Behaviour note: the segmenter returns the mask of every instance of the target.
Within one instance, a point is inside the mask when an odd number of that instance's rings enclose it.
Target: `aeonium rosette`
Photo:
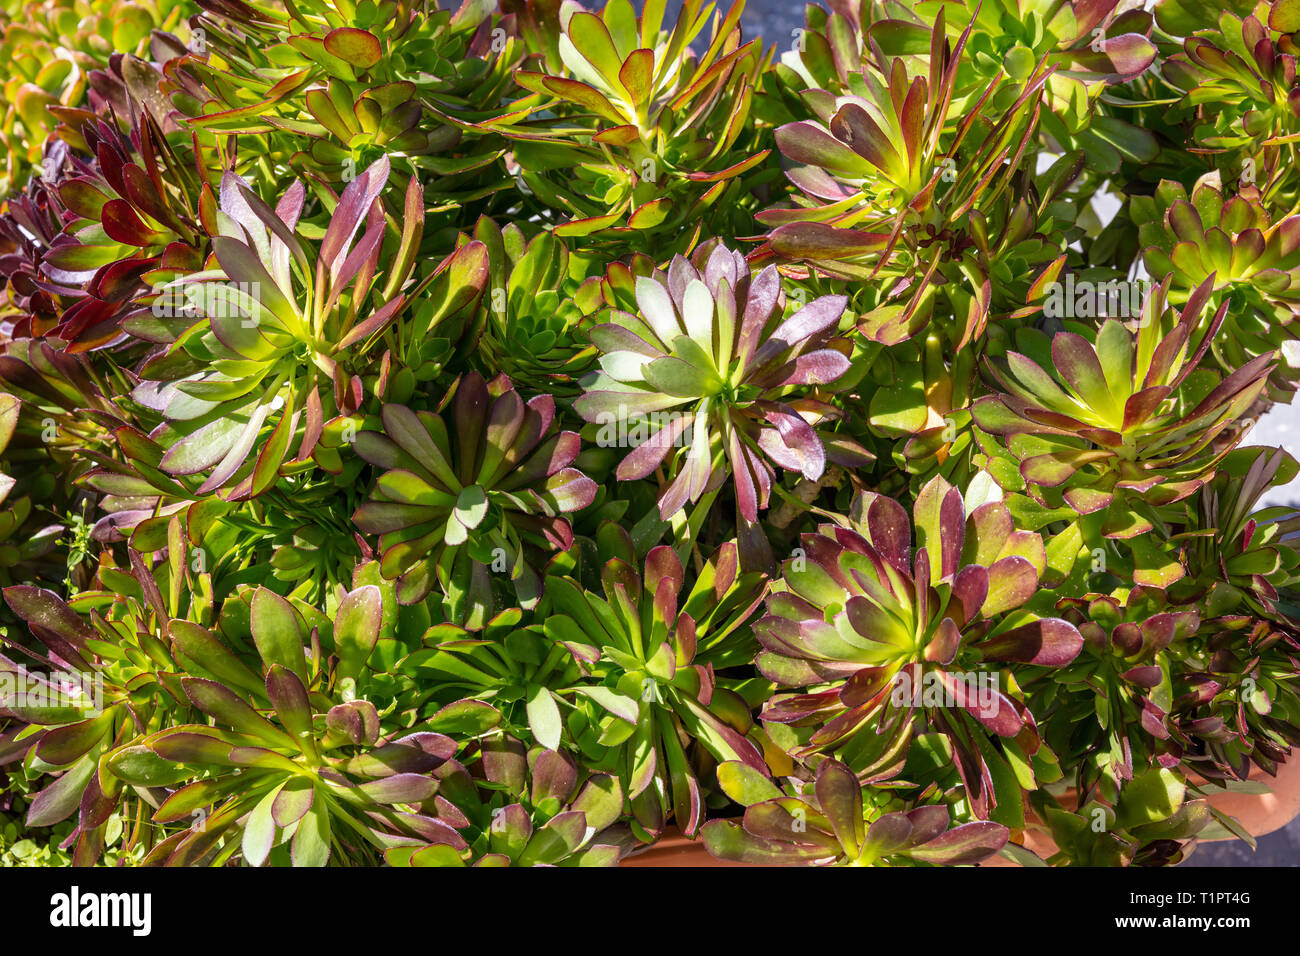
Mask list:
[[[1235,449],[1224,458],[1215,477],[1184,503],[1185,516],[1175,539],[1186,544],[1182,551],[1188,574],[1171,589],[1171,599],[1179,603],[1201,602],[1207,617],[1226,615],[1258,615],[1275,619],[1300,580],[1300,554],[1295,537],[1300,527],[1300,517],[1293,506],[1279,505],[1260,507],[1261,500],[1275,489],[1287,486],[1300,472],[1300,464],[1282,448],[1248,446]]]
[[[356,414],[368,392],[360,373],[370,371],[370,351],[409,302],[398,290],[415,269],[416,230],[405,230],[392,258],[383,257],[387,223],[379,196],[389,178],[389,162],[383,157],[348,184],[339,197],[319,245],[303,244],[299,222],[308,200],[301,180],[288,187],[273,210],[231,172],[222,177],[219,207],[207,210],[216,268],[185,274],[162,288],[148,312],[137,313],[123,325],[131,334],[161,346],[145,363],[134,399],[167,419],[149,437],[167,450],[156,467],[170,478],[204,477],[193,493],[202,496],[218,493],[229,502],[265,494],[281,478],[311,470],[317,463],[336,474],[342,472],[341,456],[331,446],[336,420]],[[416,218],[421,187],[413,177],[408,184],[406,215]]]
[[[426,843],[398,843],[385,850],[385,862],[396,867],[614,866],[630,842],[626,829],[615,826],[623,811],[623,792],[617,779],[609,774],[588,774],[570,755],[536,746],[530,748],[506,733],[481,739],[476,758],[468,767],[451,758],[436,769],[439,790],[436,821],[446,826],[425,831]]]
[[[734,476],[742,559],[747,566],[767,563],[766,541],[757,524],[759,510],[767,506],[777,465],[813,481],[821,477],[829,457],[851,464],[865,459],[865,451],[822,439],[813,425],[836,416],[835,408],[816,395],[815,386],[833,382],[848,370],[847,348],[833,338],[847,302],[843,296],[828,295],[812,300],[785,319],[785,299],[776,267],[770,266],[752,276],[743,256],[719,245],[698,249],[691,261],[676,256],[667,271],[635,279],[636,314],[611,308],[606,322],[591,329],[591,339],[601,352],[600,369],[574,407],[581,416],[606,428],[627,426],[627,436],[646,435],[623,460],[616,474],[621,481],[645,478],[666,462],[671,479],[659,500],[660,515],[667,521],[689,502],[701,502],[705,511],[729,475]]]
[[[868,492],[856,497],[850,522],[824,525],[801,539],[802,551],[785,563],[783,587],[768,598],[768,615],[754,626],[763,648],[756,661],[761,672],[779,684],[799,690],[772,698],[762,716],[768,720],[813,729],[801,754],[833,750],[865,780],[888,780],[901,770],[913,732],[928,729],[947,737],[974,813],[985,818],[995,806],[990,765],[1012,759],[1023,767],[1041,745],[1038,731],[1005,664],[1020,663],[1054,667],[1073,661],[1083,643],[1075,626],[1020,609],[1035,595],[1046,552],[1039,534],[1015,530],[1009,509],[999,501],[986,502],[968,512],[961,493],[938,477],[917,495],[912,522],[899,502]]]
[[[554,399],[547,394],[524,401],[504,374],[486,383],[476,371],[466,374],[443,400],[451,406],[446,416],[390,403],[381,410],[382,429],[358,432],[356,453],[382,471],[368,501],[361,505],[352,519],[363,532],[378,535],[383,576],[397,581],[398,600],[407,605],[421,601],[437,583],[448,602],[448,613],[466,627],[481,628],[494,606],[489,569],[509,570],[518,603],[531,609],[539,598],[541,582],[527,551],[538,548],[565,549],[573,543],[572,529],[564,515],[588,506],[597,494],[596,484],[571,465],[579,453],[579,435],[556,428]]]
[[[1006,450],[985,447],[1019,464],[998,476],[1014,512],[1035,529],[1059,520],[1069,524],[1056,532],[1052,584],[1066,578],[1085,548],[1119,552],[1110,570],[1142,586],[1169,587],[1187,573],[1177,554],[1162,539],[1167,515],[1160,510],[1188,498],[1206,483],[1242,434],[1235,426],[1261,395],[1274,362],[1273,353],[1263,353],[1225,376],[1200,366],[1229,309],[1226,302],[1216,310],[1198,347],[1192,338],[1212,294],[1208,279],[1191,294],[1180,312],[1167,308],[1169,279],[1149,293],[1135,332],[1113,317],[1093,332],[1076,325],[1053,336],[1032,328],[1019,329],[1004,361],[988,365],[1000,391],[976,400],[972,413],[980,430],[1002,438]]]
[[[566,575],[547,578],[544,634],[571,655],[583,675],[561,698],[544,689],[528,706],[560,717],[555,701],[563,702],[567,733],[584,756],[587,768],[618,774],[628,799],[633,833],[646,843],[658,838],[671,812],[676,827],[692,837],[704,819],[708,769],[723,761],[740,761],[757,770],[764,768],[760,736],[752,718],[757,680],[732,675],[753,660],[753,638],[746,624],[762,599],[766,584],[763,574],[741,570],[737,545],[726,541],[686,584],[686,569],[671,546],[654,547],[641,561],[626,530],[612,526],[601,534],[602,547],[612,556],[599,569],[599,594]]]
[[[381,156],[405,175],[417,174],[427,185],[427,200],[457,212],[471,208],[486,183],[479,175],[502,155],[496,143],[475,131],[472,123],[496,114],[512,86],[511,75],[524,54],[510,23],[495,3],[336,3],[331,0],[300,0],[290,6],[273,0],[244,0],[238,3],[209,3],[192,24],[205,38],[204,56],[191,56],[169,72],[193,83],[192,95],[182,101],[189,111],[188,125],[221,144],[257,142],[259,149],[248,156],[276,155],[277,163],[246,162],[240,171],[256,177],[259,188],[273,191],[286,166],[318,184],[343,182]]]
[[[1191,132],[1197,145],[1219,152],[1228,161],[1219,168],[1240,170],[1244,160],[1252,162],[1268,156],[1267,148],[1288,144],[1300,129],[1300,103],[1295,66],[1296,44],[1294,35],[1300,24],[1294,5],[1282,0],[1251,5],[1233,5],[1202,17],[1195,7],[1185,10],[1182,4],[1163,2],[1156,7],[1156,22],[1166,34],[1182,38],[1182,50],[1161,63],[1162,80],[1183,94],[1182,106],[1195,108],[1196,124]]]
[[[1300,699],[1294,690],[1298,644],[1293,624],[1286,620],[1272,621],[1245,611],[1206,619],[1206,606],[1176,605],[1159,589],[1136,587],[1126,592],[1062,599],[1058,605],[1084,635],[1085,649],[1074,662],[1051,675],[1051,681],[1026,683],[1030,702],[1044,723],[1046,743],[1074,770],[1076,788],[1113,804],[1155,768],[1204,779],[1194,792],[1211,793],[1217,782],[1246,779],[1254,766],[1273,776],[1300,740]],[[1207,813],[1240,836],[1240,825],[1213,806]]]
[[[910,298],[905,325],[923,324],[929,296],[939,293],[960,314],[968,312],[969,334],[979,335],[989,316],[991,299],[1008,277],[1047,252],[1037,233],[1042,216],[1028,199],[1041,189],[1027,174],[1027,157],[1044,105],[1044,90],[1053,70],[1032,59],[1018,80],[1007,81],[1000,70],[981,95],[959,93],[972,61],[967,45],[974,21],[950,38],[941,10],[933,28],[907,24],[892,16],[870,28],[869,50],[856,50],[849,21],[841,16],[828,29],[834,37],[834,80],[818,69],[830,86],[803,90],[790,113],[794,119],[774,132],[794,193],[756,215],[771,230],[762,251],[805,264],[829,275],[858,280],[880,280],[884,289],[896,284],[907,296],[882,311],[896,314]],[[803,56],[815,62],[819,45],[815,32]],[[876,43],[877,28],[902,40]]]
[[[179,46],[189,34],[186,18],[194,12],[195,5],[179,0],[38,0],[34,2],[6,2],[0,10],[0,57],[6,65],[6,77],[0,85],[0,136],[4,157],[0,162],[0,193],[6,194],[24,185],[31,173],[44,173],[43,148],[60,121],[100,93],[97,82],[100,68],[124,59],[137,63],[159,56],[157,43],[171,41]]]
[[[1300,214],[1278,212],[1279,201],[1253,185],[1241,185],[1232,196],[1203,182],[1189,194],[1181,183],[1162,181],[1151,196],[1133,197],[1131,214],[1143,247],[1143,265],[1156,282],[1171,276],[1169,298],[1180,305],[1205,286],[1211,288],[1208,312],[1216,311],[1225,300],[1230,303],[1219,334],[1212,334],[1208,322],[1195,328],[1191,347],[1210,342],[1206,360],[1227,375],[1259,356],[1277,349],[1282,360],[1271,376],[1270,398],[1288,401],[1295,389],[1300,356],[1295,317],[1300,311]]]
[[[382,589],[365,583],[335,595],[324,611],[297,603],[261,587],[226,596],[219,611],[212,605],[213,580],[185,563],[180,520],[174,517],[167,558],[161,562],[130,549],[130,569],[102,561],[95,582],[66,602],[49,590],[22,584],[4,589],[3,601],[35,639],[12,659],[0,653],[0,714],[23,727],[21,748],[9,752],[43,768],[43,789],[32,799],[25,824],[33,829],[75,820],[75,865],[91,866],[102,858],[112,817],[138,820],[121,851],[146,866],[222,865],[239,854],[246,865],[323,866],[345,846],[355,859],[375,862],[386,847],[454,836],[454,831],[422,809],[439,787],[432,774],[457,751],[458,743],[440,732],[437,712],[415,732],[364,698],[376,695],[376,668],[367,665],[385,627]],[[463,729],[468,707],[481,729],[494,727],[498,715],[489,706],[463,700],[442,716]]]
[[[1179,701],[1188,713],[1173,729],[1196,773],[1210,781],[1245,780],[1255,767],[1274,777],[1300,744],[1300,697],[1296,688],[1300,643],[1292,615],[1276,620],[1245,614],[1228,615],[1203,622],[1180,663],[1186,674]]]
[[[526,45],[534,55],[527,67],[513,72],[516,84],[532,94],[511,102],[509,111],[479,125],[510,139],[512,160],[534,206],[540,204],[559,237],[585,237],[588,244],[653,251],[657,254],[693,247],[701,234],[733,234],[747,228],[770,153],[750,112],[772,53],[764,54],[761,40],[743,41],[740,22],[745,2],[733,2],[725,15],[703,0],[686,0],[667,24],[664,4],[642,4],[640,17],[629,0],[610,0],[598,14],[568,0],[561,3],[507,5]]]
[[[1006,826],[988,821],[971,821],[952,826],[950,807],[940,804],[901,808],[882,790],[864,787],[845,764],[829,758],[819,765],[812,784],[787,783],[786,792],[744,764],[729,761],[718,768],[719,787],[730,797],[747,808],[741,819],[717,819],[706,824],[701,833],[708,849],[716,857],[756,864],[792,864],[840,866],[892,866],[975,865],[995,855],[1006,843],[1009,835]]]

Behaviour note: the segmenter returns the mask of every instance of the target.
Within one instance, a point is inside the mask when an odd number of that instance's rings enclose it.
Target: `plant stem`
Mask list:
[[[687,565],[692,547],[702,525],[717,497],[720,489],[716,489],[703,495],[700,499],[690,510],[688,518],[685,509],[678,511],[670,520],[674,543],[674,548],[683,565]]]

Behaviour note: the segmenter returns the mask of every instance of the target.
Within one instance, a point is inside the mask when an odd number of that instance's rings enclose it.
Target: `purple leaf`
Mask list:
[[[5,601],[16,615],[28,623],[52,632],[71,644],[80,652],[85,650],[85,642],[96,638],[96,632],[60,598],[51,591],[27,585],[15,585],[4,589]]]
[[[1051,667],[1063,666],[1073,660],[1083,647],[1083,639],[1075,626],[1059,618],[1048,618],[1031,623],[985,640],[978,645],[984,660],[1028,663]]]
[[[996,561],[988,570],[988,592],[982,613],[988,618],[1003,612],[1021,607],[1033,596],[1038,586],[1038,573],[1027,559],[1014,555]]]
[[[390,163],[386,155],[382,155],[379,159],[348,184],[340,198],[320,246],[318,265],[318,282],[323,283],[325,270],[330,273],[332,285],[337,276],[339,268],[361,223],[384,188],[390,173]]]
[[[943,865],[972,865],[983,861],[996,854],[1006,843],[1009,837],[1009,830],[1003,825],[985,821],[963,824],[920,846],[913,848],[909,854],[913,859]]]
[[[834,326],[843,314],[847,305],[847,297],[840,295],[827,295],[811,301],[779,326],[768,340],[758,350],[752,363],[759,369],[785,352],[802,344],[807,340]]]
[[[399,773],[377,780],[361,784],[357,789],[370,799],[383,804],[420,803],[432,797],[437,789],[435,781],[428,776],[412,773]]]
[[[762,407],[764,418],[775,426],[775,430],[765,429],[759,434],[759,447],[782,467],[800,472],[807,480],[814,481],[820,478],[825,468],[825,452],[815,430],[799,415],[791,409],[764,403]]]
[[[861,852],[866,835],[863,817],[863,807],[861,787],[856,777],[848,767],[836,760],[827,759],[818,768],[815,783],[815,794],[822,811],[830,822],[836,837],[850,858],[856,858]]]
[[[740,822],[732,820],[714,820],[705,824],[700,832],[706,847],[712,855],[721,859],[768,866],[796,865],[831,856],[824,848],[813,846],[798,846],[766,839],[749,834]]]

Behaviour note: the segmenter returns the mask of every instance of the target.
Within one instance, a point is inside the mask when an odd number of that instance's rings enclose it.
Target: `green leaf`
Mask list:
[[[501,715],[495,708],[481,701],[467,699],[454,702],[443,707],[426,723],[427,729],[436,733],[476,736],[491,729],[499,724]]]
[[[706,396],[716,382],[716,378],[711,369],[703,369],[671,355],[655,360],[644,366],[645,381],[657,390],[669,396],[690,398]]]
[[[929,422],[930,410],[927,402],[920,363],[895,365],[896,380],[887,387],[878,387],[871,399],[869,409],[869,423],[874,430],[887,437],[897,437],[910,436],[924,429]]]
[[[486,515],[488,508],[487,497],[482,487],[474,485],[462,489],[457,498],[454,510],[455,517],[466,529],[471,530],[477,528]]]
[[[1132,552],[1134,564],[1133,578],[1135,583],[1164,589],[1184,577],[1185,571],[1177,556],[1163,552],[1155,541],[1146,535],[1130,539],[1127,543]]]
[[[266,860],[274,844],[276,832],[276,826],[272,813],[274,803],[281,788],[277,787],[264,795],[250,814],[245,824],[241,845],[244,858],[251,866],[260,867]]]
[[[266,693],[263,682],[211,632],[191,622],[175,620],[168,625],[174,652],[183,668],[193,673],[192,665],[196,665],[199,670],[216,678],[226,684],[262,696]]]
[[[559,748],[562,737],[563,724],[559,710],[551,693],[546,687],[539,686],[532,689],[526,705],[526,709],[530,728],[537,743],[548,749],[555,750]]]
[[[17,585],[4,589],[4,598],[16,614],[29,624],[37,625],[53,632],[76,647],[80,647],[86,641],[96,638],[96,632],[60,598],[51,591],[27,585]]]
[[[364,585],[350,592],[340,603],[334,622],[334,635],[335,651],[339,659],[338,672],[339,679],[354,679],[359,676],[378,640],[383,621],[383,597],[379,587],[372,585]]]
[[[620,694],[604,686],[576,687],[575,692],[590,699],[615,716],[630,723],[635,723],[639,715],[639,706],[634,699]]]
[[[251,603],[251,626],[253,638],[266,670],[277,663],[294,673],[305,684],[309,680],[298,614],[285,598],[263,587],[255,593]]]
[[[293,735],[295,743],[305,756],[314,759],[316,752],[312,720],[312,709],[307,690],[302,681],[294,673],[278,663],[272,663],[268,669],[267,682],[267,691],[278,717],[289,732]]]
[[[1110,319],[1103,323],[1096,340],[1097,352],[1109,390],[1117,402],[1122,403],[1127,401],[1132,391],[1133,379],[1132,363],[1133,353],[1133,337],[1119,320]]]
[[[489,847],[492,852],[502,854],[515,861],[522,854],[533,832],[532,825],[527,812],[522,805],[515,803],[500,809],[494,813],[489,830]]]
[[[1046,548],[1047,571],[1041,576],[1040,584],[1047,587],[1055,587],[1069,578],[1082,549],[1082,534],[1077,523],[1071,523],[1064,531],[1051,537]]]
[[[718,765],[717,776],[719,785],[725,794],[734,801],[744,806],[749,806],[768,800],[781,798],[782,793],[771,780],[743,762],[735,761],[728,761]]]
[[[1268,25],[1270,29],[1283,33],[1294,33],[1300,30],[1300,0],[1277,0],[1271,7],[1268,18]]]
[[[292,841],[291,854],[292,862],[295,867],[323,867],[329,862],[331,833],[329,813],[325,799],[318,799],[299,823]]]
[[[297,823],[309,811],[315,800],[315,789],[310,779],[303,777],[296,777],[286,781],[275,797],[272,807],[272,816],[276,824],[281,827],[287,827]]]
[[[1176,812],[1182,803],[1185,792],[1185,784],[1172,770],[1161,768],[1151,768],[1139,774],[1122,788],[1116,808],[1116,821],[1118,826],[1125,829],[1165,820]]]
[[[977,732],[971,735],[989,769],[993,785],[993,795],[996,799],[998,805],[990,811],[990,819],[1012,829],[1023,829],[1025,824],[1020,784],[1011,768],[1002,757],[983,733]]]
[[[114,776],[126,783],[137,786],[155,787],[172,786],[194,776],[194,771],[173,761],[166,760],[144,745],[132,745],[117,751],[108,761],[107,766]]]
[[[280,418],[259,455],[254,466],[250,496],[260,495],[275,484],[292,436],[293,427],[297,417],[291,404],[280,411]]]
[[[770,866],[795,865],[831,855],[824,846],[800,846],[768,840],[749,834],[737,820],[711,820],[701,828],[701,836],[710,854],[717,858]]]
[[[182,686],[188,696],[202,711],[234,729],[261,739],[274,747],[292,746],[294,740],[251,707],[236,694],[220,683],[196,678],[183,678]]]
[[[26,824],[30,828],[51,826],[65,819],[78,809],[84,792],[97,766],[97,760],[88,755],[52,782],[33,798],[29,807]]]
[[[326,51],[362,71],[370,69],[379,62],[383,54],[379,40],[369,32],[357,28],[345,27],[333,30],[324,37],[324,46]]]
[[[584,814],[577,812],[566,812],[558,815],[534,833],[517,861],[520,866],[543,865],[558,862],[580,847],[585,839],[587,827]]]
[[[571,809],[585,813],[587,825],[598,832],[615,823],[622,814],[623,806],[623,793],[617,777],[610,774],[599,774],[593,776],[583,788],[582,792],[571,802]]]

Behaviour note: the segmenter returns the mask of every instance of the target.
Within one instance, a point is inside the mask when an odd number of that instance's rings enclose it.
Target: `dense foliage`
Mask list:
[[[1300,386],[1300,2],[1156,0],[831,0],[789,38],[742,36],[742,5],[615,0],[592,12],[569,0],[295,0],[2,0],[0,110],[0,863],[139,865],[612,865],[675,829],[721,857],[755,862],[921,866],[1010,860],[1049,865],[1170,865],[1199,837],[1249,834],[1207,798],[1267,781],[1300,741],[1300,520],[1258,501],[1300,471],[1286,451],[1242,444],[1252,423]]]

